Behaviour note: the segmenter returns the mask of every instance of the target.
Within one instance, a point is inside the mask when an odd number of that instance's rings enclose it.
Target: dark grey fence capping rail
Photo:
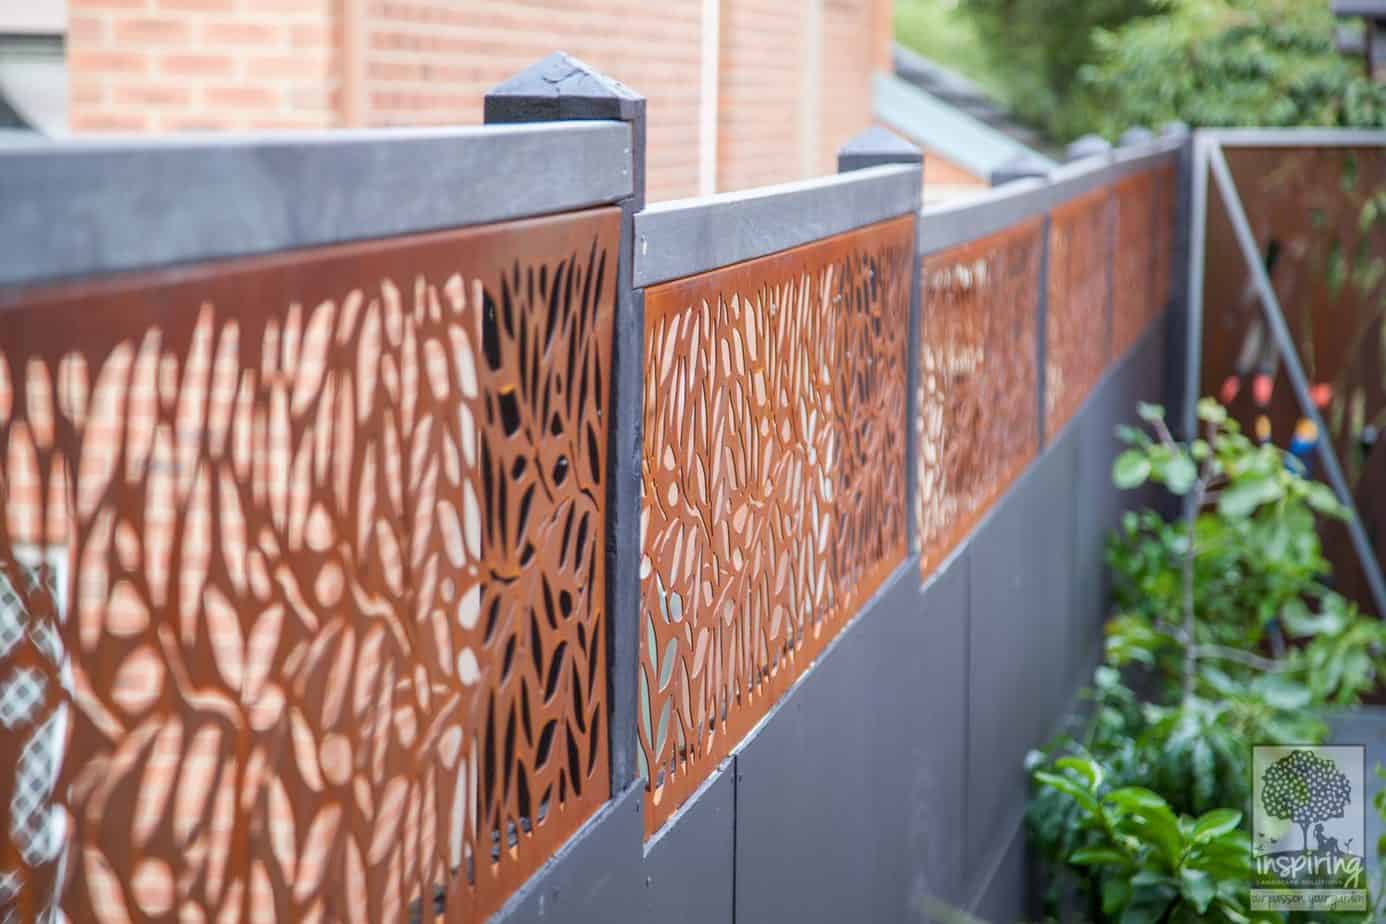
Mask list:
[[[1049,206],[1048,183],[1041,179],[1021,179],[1004,183],[974,197],[927,206],[923,211],[919,239],[919,255],[924,256],[991,235],[1024,220],[1043,215]]]
[[[870,167],[840,175],[695,199],[678,200],[654,205],[635,215],[634,283],[638,286],[646,286],[711,270],[777,252],[918,210],[921,202],[922,172],[916,165]]]
[[[1315,128],[1297,128],[1273,129],[1198,129],[1199,139],[1229,147],[1377,147],[1386,145],[1386,131],[1378,130]]]
[[[612,203],[632,194],[631,127],[614,121],[590,121],[540,125],[380,130],[264,135],[212,135],[98,140],[0,148],[0,286],[27,284],[509,220]]]

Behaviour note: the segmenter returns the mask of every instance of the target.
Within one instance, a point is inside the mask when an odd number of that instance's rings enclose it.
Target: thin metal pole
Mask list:
[[[1297,351],[1259,252],[1232,175],[1220,147],[1215,145],[1209,152],[1209,161],[1243,255],[1259,295],[1266,321],[1274,336],[1287,373],[1303,412],[1314,424],[1319,434],[1318,450],[1330,483],[1340,501],[1350,512],[1348,527],[1353,545],[1358,555],[1380,618],[1386,619],[1386,586],[1338,462],[1331,435],[1313,402]]]
[[[1205,137],[1201,131],[1195,135],[1192,154],[1191,199],[1189,212],[1190,230],[1188,256],[1185,321],[1185,379],[1182,410],[1183,438],[1191,441],[1197,434],[1196,408],[1200,387],[1205,244],[1206,235],[1208,163]]]

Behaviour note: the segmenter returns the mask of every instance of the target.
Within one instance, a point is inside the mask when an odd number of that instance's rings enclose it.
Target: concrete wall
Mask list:
[[[1079,412],[947,562],[921,586],[917,559],[909,558],[822,657],[673,821],[640,850],[640,790],[636,786],[619,797],[498,915],[507,924],[549,921],[767,922],[926,921],[929,898],[1005,924],[1032,914],[1022,818],[1027,786],[1021,762],[1027,750],[1048,740],[1096,663],[1106,593],[1101,548],[1124,508],[1153,502],[1149,495],[1119,493],[1109,483],[1116,423],[1134,419],[1136,402],[1161,399],[1167,338],[1164,314],[1102,380]]]

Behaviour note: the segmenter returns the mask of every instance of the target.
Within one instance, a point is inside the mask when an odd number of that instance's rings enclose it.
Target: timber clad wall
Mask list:
[[[361,121],[364,126],[475,124],[480,122],[484,92],[556,47],[607,73],[614,74],[649,100],[648,190],[651,201],[699,194],[699,171],[703,4],[698,0],[354,0],[362,10]],[[348,126],[348,56],[344,54],[344,0],[69,0],[71,22],[68,37],[72,129],[77,133],[308,129]],[[872,72],[890,69],[891,0],[721,0],[717,158],[719,191],[803,178],[803,123],[812,104],[804,87],[815,87],[818,115],[809,143],[812,175],[830,171],[837,146],[870,122]],[[821,58],[809,62],[807,26],[810,4],[821,6]]]
[[[826,922],[911,919],[931,897],[1004,921],[1024,914],[1023,753],[1048,738],[1094,661],[1105,604],[1101,544],[1130,499],[1110,487],[1114,425],[1160,394],[1178,139],[1155,140],[957,205],[921,211],[920,154],[871,132],[844,148],[840,176],[638,208],[643,108],[630,91],[556,53],[486,98],[492,118],[573,111],[613,118],[430,131],[0,150],[0,195],[16,216],[0,234],[0,522],[0,716],[0,909],[28,924],[58,906],[73,920],[497,921]]]

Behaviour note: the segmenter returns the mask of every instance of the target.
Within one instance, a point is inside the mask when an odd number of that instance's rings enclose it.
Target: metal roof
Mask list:
[[[926,149],[936,153],[985,181],[996,170],[1019,156],[1037,158],[1052,167],[1058,165],[1053,159],[992,126],[960,108],[933,95],[897,76],[878,74],[873,78],[873,104],[876,118]]]

